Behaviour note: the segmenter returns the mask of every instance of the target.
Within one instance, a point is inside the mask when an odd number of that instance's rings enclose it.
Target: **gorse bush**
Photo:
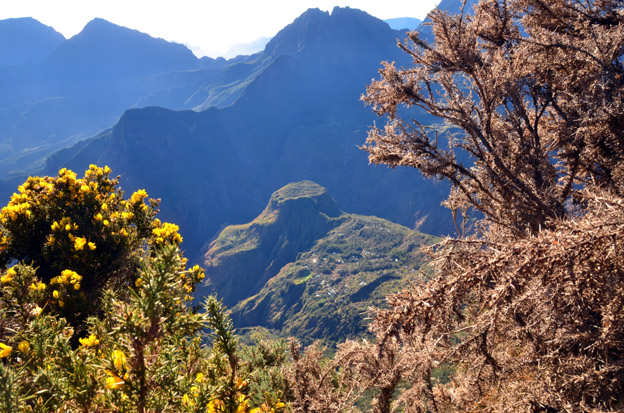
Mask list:
[[[57,177],[29,178],[2,211],[2,263],[0,299],[0,411],[13,412],[113,411],[268,412],[283,409],[282,389],[262,387],[265,395],[250,394],[250,380],[261,379],[263,375],[241,362],[233,327],[222,304],[211,296],[199,309],[190,305],[195,284],[205,276],[198,266],[188,269],[179,248],[182,239],[175,225],[161,222],[156,218],[158,201],[148,200],[145,190],[138,190],[126,201],[116,179],[109,179],[110,169],[91,166],[83,178],[77,179],[73,172],[63,169]]]
[[[0,265],[15,261],[26,263],[37,269],[38,285],[45,293],[47,306],[74,321],[78,320],[96,310],[97,306],[85,305],[97,301],[104,288],[133,281],[139,261],[150,248],[167,243],[178,244],[182,241],[175,225],[161,222],[155,218],[159,201],[151,200],[146,204],[147,193],[140,189],[126,201],[118,185],[118,180],[110,178],[110,169],[91,166],[79,180],[75,173],[63,168],[56,177],[30,177],[13,195],[9,203],[0,213],[2,232],[0,244]]]

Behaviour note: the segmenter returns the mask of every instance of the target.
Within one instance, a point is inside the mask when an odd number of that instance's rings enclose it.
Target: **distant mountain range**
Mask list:
[[[184,47],[97,19],[89,23],[81,33],[63,42],[39,65],[0,68],[0,82],[6,91],[0,98],[0,170],[8,178],[0,183],[3,204],[25,176],[18,171],[53,175],[63,166],[81,172],[91,163],[111,166],[127,191],[145,187],[152,196],[162,198],[162,217],[180,224],[188,255],[197,256],[225,225],[251,221],[275,189],[294,181],[312,180],[326,187],[346,210],[365,215],[375,215],[408,226],[427,216],[421,230],[434,234],[446,234],[455,231],[449,213],[439,206],[449,189],[446,185],[423,179],[416,170],[368,166],[367,154],[358,148],[366,140],[366,130],[377,118],[358,100],[383,61],[396,61],[398,65],[410,65],[409,57],[395,46],[404,33],[392,30],[386,23],[356,9],[336,8],[330,13],[310,9],[277,34],[260,53],[235,59],[197,59]],[[87,140],[85,133],[114,126]],[[422,121],[436,122],[416,112]]]
[[[310,181],[289,184],[274,193],[264,211],[251,222],[225,228],[211,244],[202,261],[207,273],[206,282],[196,291],[199,296],[215,293],[233,308],[232,316],[237,328],[265,328],[279,336],[295,336],[308,343],[316,339],[335,341],[362,334],[366,328],[366,312],[369,306],[382,306],[387,293],[396,291],[410,280],[417,280],[425,258],[422,247],[438,241],[434,238],[379,218],[343,213],[326,189]]]
[[[232,58],[243,55],[251,55],[262,51],[271,39],[271,37],[261,37],[251,42],[236,44],[230,47],[223,56],[225,58]]]
[[[0,22],[0,47],[4,46],[3,56],[14,56],[0,63],[0,133],[0,176],[17,171],[31,172],[41,168],[41,160],[53,152],[97,133],[115,124],[124,111],[130,108],[157,105],[179,110],[230,105],[240,94],[237,84],[246,83],[258,73],[258,68],[269,63],[246,56],[231,60],[203,58],[198,60],[185,46],[153,38],[145,34],[98,19],[89,22],[79,34],[65,41],[60,34],[32,19],[13,19]]]
[[[63,35],[55,31],[52,27],[46,26],[32,18],[15,18],[11,19],[0,20],[0,67],[27,65],[34,65],[42,62],[58,47],[65,41]]]
[[[62,166],[78,171],[86,169],[90,163],[107,164],[123,177],[122,184],[128,191],[145,187],[152,196],[162,198],[162,216],[180,224],[188,254],[194,256],[227,224],[247,222],[255,216],[275,189],[293,181],[312,180],[329,189],[344,208],[355,213],[379,216],[411,227],[419,217],[428,217],[421,229],[432,234],[445,234],[454,231],[450,214],[439,205],[449,189],[446,185],[423,179],[417,171],[405,168],[394,170],[368,165],[367,154],[356,147],[364,143],[368,126],[373,124],[376,116],[358,100],[367,85],[375,75],[382,60],[392,60],[408,65],[408,57],[396,47],[396,33],[383,22],[359,10],[336,8],[331,14],[317,9],[309,10],[275,36],[254,61],[270,62],[259,73],[251,75],[245,71],[257,66],[250,62],[232,66],[229,70],[240,69],[250,81],[240,85],[240,96],[231,106],[201,111],[172,111],[155,107],[128,110],[112,129],[55,154],[48,159],[44,173],[53,175]]]

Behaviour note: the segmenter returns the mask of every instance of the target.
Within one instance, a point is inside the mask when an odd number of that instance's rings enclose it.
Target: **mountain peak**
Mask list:
[[[63,66],[63,70],[74,70],[78,73],[93,73],[100,77],[109,75],[109,71],[114,67],[124,76],[145,76],[155,73],[162,73],[177,70],[183,70],[196,67],[198,61],[189,49],[180,44],[168,42],[159,38],[154,38],[145,33],[118,25],[100,18],[95,18],[85,25],[82,31],[65,42],[49,57],[46,63],[55,66]]]
[[[401,17],[397,18],[393,18],[384,20],[392,29],[397,30],[407,30],[411,31],[416,29],[422,22],[421,20],[416,18],[410,17]]]
[[[85,25],[84,29],[91,27],[120,27],[122,27],[117,25],[102,18],[98,17],[94,18]]]
[[[244,289],[256,293],[284,265],[295,258],[298,253],[305,250],[339,223],[342,212],[324,187],[308,180],[289,184],[273,193],[265,210],[249,224],[230,226],[224,229],[216,240],[211,243],[209,249],[203,258],[211,283],[219,292],[225,303],[232,305],[244,297]],[[244,257],[249,259],[247,266],[238,266],[237,261]]]
[[[90,38],[95,37],[99,37],[103,40],[112,36],[117,36],[122,35],[127,36],[133,33],[136,35],[142,35],[146,37],[150,37],[148,35],[133,29],[118,25],[102,18],[96,17],[89,21],[78,34],[70,39],[81,39],[86,37]]]
[[[37,64],[41,62],[66,39],[52,28],[41,23],[31,17],[24,18],[15,18],[0,20],[0,66],[18,65],[25,64]]]
[[[307,199],[313,203],[318,209],[318,211],[330,217],[335,217],[342,214],[337,204],[325,188],[311,181],[301,181],[299,182],[291,183],[283,187],[272,194],[268,205],[266,211],[271,212],[284,207],[286,203],[291,203],[296,200]]]
[[[309,32],[315,30],[325,18],[329,17],[329,13],[322,11],[317,8],[310,8],[298,17],[291,23],[278,32],[274,38],[269,41],[265,49],[265,54],[277,56],[282,55],[291,55],[295,54],[301,50],[304,44],[303,40],[308,36]]]
[[[335,7],[331,13],[325,12],[318,9],[309,9],[278,33],[267,45],[264,53],[276,56],[283,55],[294,55],[304,50],[325,50],[339,44],[348,44],[353,45],[354,43],[371,41],[378,42],[380,38],[385,40],[386,35],[394,36],[391,29],[382,21],[361,10],[347,7]],[[395,47],[395,42],[392,42],[392,47]],[[349,53],[348,48],[344,52]]]

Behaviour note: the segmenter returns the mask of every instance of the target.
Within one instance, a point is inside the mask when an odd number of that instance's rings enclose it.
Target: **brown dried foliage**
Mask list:
[[[399,45],[413,57],[414,67],[399,69],[387,63],[362,99],[388,118],[384,129],[371,128],[366,148],[373,163],[419,168],[425,175],[448,179],[454,187],[446,204],[454,211],[478,210],[482,215],[475,234],[445,241],[430,251],[437,272],[434,277],[388,298],[389,308],[378,311],[371,328],[377,342],[343,343],[328,367],[348,378],[341,390],[356,398],[365,388],[375,392],[371,409],[377,412],[484,411],[624,411],[624,141],[622,133],[624,125],[624,16],[622,0],[482,0],[471,15],[449,16],[439,12],[431,14],[436,43],[429,45],[411,32],[412,45]],[[454,134],[402,117],[404,107],[416,107],[444,120]],[[335,400],[338,383],[324,387],[317,377],[316,393],[307,393],[316,400]],[[434,380],[435,369],[445,365],[454,369],[450,384]],[[316,371],[312,359],[296,358],[293,372]],[[342,399],[344,409],[352,400]],[[310,411],[295,405],[297,411]]]
[[[380,115],[390,116],[384,129],[371,128],[366,148],[372,162],[395,166],[404,165],[418,168],[426,175],[450,180],[454,188],[447,204],[453,209],[476,208],[491,221],[521,234],[537,230],[546,223],[566,216],[566,203],[581,186],[592,185],[609,188],[621,195],[624,169],[624,143],[621,132],[624,126],[624,69],[621,62],[624,45],[624,18],[621,1],[569,0],[483,0],[476,8],[473,16],[449,16],[438,11],[431,14],[435,39],[433,46],[421,40],[415,31],[409,35],[414,47],[399,45],[413,57],[414,68],[399,69],[392,63],[385,63],[379,80],[372,82],[363,98]],[[446,137],[448,148],[437,138],[435,128],[396,116],[400,106],[417,106],[462,132]]]
[[[416,411],[476,410],[493,411],[616,411],[623,409],[624,358],[624,199],[607,195],[586,194],[586,213],[581,216],[551,223],[550,228],[528,237],[518,238],[493,229],[484,236],[444,241],[434,253],[440,277],[389,298],[390,309],[379,311],[373,327],[381,341],[394,337],[413,358],[405,363],[437,366],[444,362],[455,366],[456,372],[450,385],[436,385],[433,392],[423,392],[421,383],[402,396],[411,400],[428,400],[428,407]],[[420,368],[425,383],[431,382],[431,367]],[[403,379],[416,383],[418,373]]]

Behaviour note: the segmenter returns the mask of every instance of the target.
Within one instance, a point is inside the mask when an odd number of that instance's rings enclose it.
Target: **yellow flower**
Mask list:
[[[112,354],[113,362],[114,366],[120,371],[126,367],[126,356],[122,351],[118,350],[114,350]]]
[[[128,235],[128,234],[125,228],[121,228],[121,231],[120,229],[119,234],[125,237],[129,236]]]
[[[76,237],[74,240],[74,247],[76,251],[84,250],[83,249],[84,247],[87,242],[86,238],[82,237]]]
[[[84,346],[90,347],[99,345],[101,343],[100,342],[95,335],[91,334],[88,338],[81,338],[79,339],[80,343]]]
[[[24,340],[18,344],[18,350],[24,354],[28,354],[30,349],[30,345],[28,341]]]
[[[67,285],[74,284],[79,284],[83,277],[78,274],[74,271],[67,269],[62,271],[61,275],[53,278],[52,277],[51,284],[62,284]]]
[[[51,229],[54,231],[60,229],[60,224],[56,221],[55,220],[51,226]]]
[[[116,389],[122,386],[123,386],[124,382],[122,379],[115,375],[112,375],[106,378],[106,388],[109,389]]]
[[[105,203],[103,203],[101,207],[102,211],[104,211],[108,210],[108,205]]]
[[[248,405],[248,400],[244,395],[240,395],[237,400],[237,404],[238,404],[236,412],[239,413],[246,413]]]
[[[8,357],[12,352],[12,347],[5,345],[7,344],[1,343],[0,344],[0,359],[3,358]]]
[[[37,306],[33,309],[31,313],[35,316],[39,316],[42,313],[43,309],[41,307]]]
[[[79,283],[75,283],[73,288],[75,289],[73,290],[77,290],[76,291],[80,289],[80,285]]]
[[[80,191],[83,192],[89,192],[90,189],[88,185],[83,184],[80,188]]]
[[[137,278],[135,281],[135,286],[137,287],[141,287],[143,284],[143,280],[141,278]]]
[[[48,240],[46,242],[47,245],[52,246],[53,246],[56,240],[54,236],[50,234],[48,237]]]
[[[103,217],[101,213],[99,213],[95,215],[94,219],[97,221],[102,221]]]
[[[59,292],[56,290],[54,290],[52,296],[53,294],[53,298],[55,299],[58,299],[59,297]]]
[[[164,222],[161,227],[153,228],[152,233],[156,238],[156,243],[163,243],[166,241],[172,241],[177,244],[182,243],[182,238],[178,232],[179,228],[178,225]]]
[[[207,406],[208,408],[208,412],[216,412],[221,411],[224,406],[224,402],[222,400],[218,399],[212,399]]]
[[[241,388],[246,386],[247,384],[247,382],[241,378],[239,377],[238,376],[236,383],[236,387],[237,389],[241,389]]]
[[[58,300],[58,303],[59,307],[63,308],[64,306],[64,301],[60,300]]]
[[[42,291],[46,289],[46,284],[41,282],[37,282],[39,283],[31,283],[31,286],[30,284],[29,289],[33,290],[37,290]]]
[[[2,284],[6,284],[10,283],[13,279],[13,276],[7,270],[7,273],[3,276],[0,277],[0,281]]]
[[[144,199],[148,197],[148,195],[144,189],[140,189],[134,193],[133,194],[131,197],[130,201],[134,204],[140,202]]]
[[[189,407],[194,405],[195,403],[195,402],[188,394],[184,394],[182,398],[182,404]]]
[[[104,226],[108,226],[109,225],[109,221],[107,220],[103,220],[103,224]]]
[[[95,243],[91,242],[88,242],[88,246],[90,250],[95,250],[96,248],[96,247]]]
[[[203,383],[205,380],[203,373],[199,372],[200,373],[197,373],[195,381],[199,383]]]

